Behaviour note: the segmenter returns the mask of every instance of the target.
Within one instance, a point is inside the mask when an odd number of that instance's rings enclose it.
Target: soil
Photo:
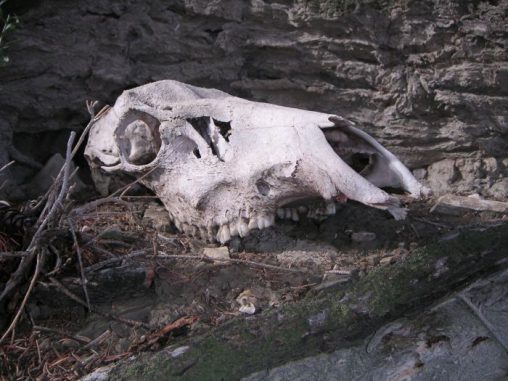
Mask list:
[[[409,258],[416,249],[468,226],[506,219],[506,215],[488,212],[473,212],[456,215],[429,213],[432,202],[408,202],[409,214],[406,220],[396,221],[386,212],[350,202],[340,207],[336,215],[321,221],[304,218],[298,222],[282,220],[275,227],[253,232],[248,238],[232,240],[228,246],[230,260],[216,261],[202,256],[204,247],[218,247],[182,235],[173,228],[146,218],[145,210],[162,208],[155,199],[148,197],[129,197],[127,203],[106,203],[75,221],[90,305],[93,312],[88,312],[75,248],[70,240],[62,239],[46,267],[59,284],[47,281],[48,276],[38,283],[16,334],[17,339],[0,349],[0,379],[29,379],[74,380],[102,366],[142,351],[155,351],[171,343],[174,337],[198,335],[240,316],[245,317],[288,304],[326,289],[342,287],[363,277],[377,267],[394,265]],[[70,293],[81,298],[81,305],[69,297]],[[1,274],[9,267],[2,266]]]

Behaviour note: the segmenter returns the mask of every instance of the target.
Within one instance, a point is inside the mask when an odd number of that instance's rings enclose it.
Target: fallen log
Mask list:
[[[109,380],[236,380],[260,370],[272,368],[289,361],[350,346],[373,332],[387,321],[401,316],[420,311],[443,296],[468,284],[476,279],[506,266],[506,256],[508,244],[508,222],[495,225],[472,228],[450,235],[413,252],[407,260],[388,266],[378,267],[366,276],[344,289],[318,293],[301,301],[251,317],[235,319],[204,335],[180,340],[171,347],[156,353],[145,353],[127,361],[122,361],[109,371]]]

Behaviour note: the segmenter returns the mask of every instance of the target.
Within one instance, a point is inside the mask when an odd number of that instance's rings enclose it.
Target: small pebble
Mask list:
[[[203,251],[203,255],[211,259],[219,259],[217,260],[224,259],[230,259],[229,249],[225,245],[220,247],[204,248]]]
[[[381,258],[380,262],[378,262],[382,265],[386,265],[394,263],[395,261],[393,256],[387,256],[389,257],[385,257]]]

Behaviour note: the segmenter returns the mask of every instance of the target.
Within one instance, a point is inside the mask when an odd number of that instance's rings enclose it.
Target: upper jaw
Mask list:
[[[173,108],[166,110],[143,103],[130,102],[135,98],[125,96],[99,120],[92,130],[94,145],[88,145],[86,153],[94,167],[100,166],[106,172],[124,171],[138,177],[156,167],[158,171],[168,174],[168,181],[149,184],[156,176],[145,177],[141,182],[153,188],[165,204],[173,221],[179,230],[212,241],[226,242],[235,235],[245,236],[253,229],[262,229],[274,224],[276,215],[296,220],[306,213],[311,215],[327,215],[317,210],[306,211],[290,205],[293,190],[285,190],[278,200],[253,201],[247,197],[239,200],[250,207],[234,205],[228,197],[223,197],[218,206],[200,209],[194,201],[182,202],[176,211],[176,189],[154,189],[176,182],[168,173],[175,170],[167,168],[180,159],[167,145],[171,143],[175,146],[184,139],[195,142],[201,162],[215,160],[213,168],[203,177],[204,171],[195,171],[209,184],[213,181],[223,182],[235,170],[238,178],[258,175],[252,168],[254,162],[264,161],[260,167],[272,168],[272,162],[282,167],[274,178],[288,176],[297,179],[294,188],[305,186],[306,190],[296,198],[320,197],[329,202],[324,208],[331,212],[336,198],[351,199],[373,207],[386,210],[398,219],[405,217],[405,211],[397,198],[380,189],[384,187],[399,187],[417,198],[428,195],[430,191],[421,185],[398,159],[371,136],[356,128],[352,122],[338,116],[247,101],[225,95],[198,100],[198,92],[190,98],[185,102],[166,100]],[[165,135],[160,150],[167,150],[163,157],[157,156],[152,162],[141,165],[130,163],[124,151],[115,146],[117,140],[139,130]],[[355,170],[347,159],[356,153],[364,153],[373,158],[369,170]],[[236,161],[240,162],[251,146],[252,138],[270,146],[266,151],[254,150],[246,164],[235,166],[229,163]],[[123,122],[131,122],[140,115],[144,116],[147,127],[137,125],[116,136]],[[187,187],[179,190],[184,195],[202,186],[194,177]],[[153,86],[131,91],[132,95],[158,94]],[[269,141],[289,140],[285,148],[272,156],[273,149],[281,146],[271,145]],[[230,124],[231,135],[221,137],[221,123]],[[211,186],[204,186],[205,191],[213,197],[222,198]],[[167,82],[165,86],[178,86],[185,89],[186,85]],[[185,173],[189,170],[188,163],[181,161]],[[272,134],[266,139],[265,130]],[[236,140],[238,147],[231,147]],[[284,166],[287,161],[292,165]]]

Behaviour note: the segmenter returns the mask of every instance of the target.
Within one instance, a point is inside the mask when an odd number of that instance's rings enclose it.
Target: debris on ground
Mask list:
[[[74,380],[139,352],[154,351],[167,347],[179,338],[203,333],[232,319],[244,317],[300,300],[310,294],[331,288],[340,288],[379,267],[406,260],[419,247],[455,231],[463,225],[480,224],[503,217],[499,213],[471,211],[458,215],[428,214],[429,204],[425,202],[413,202],[407,221],[394,221],[382,211],[352,203],[324,221],[303,218],[299,221],[282,220],[275,227],[257,232],[228,246],[214,247],[176,232],[173,227],[153,223],[154,212],[160,209],[152,198],[132,197],[127,194],[123,198],[112,197],[95,201],[66,210],[73,218],[62,218],[46,252],[44,270],[35,279],[29,300],[19,317],[14,336],[8,335],[0,345],[0,368],[19,379],[49,378],[53,380]],[[0,254],[0,282],[7,282],[23,255],[10,249]],[[21,288],[14,293],[6,312],[11,318],[19,309],[26,290]]]

